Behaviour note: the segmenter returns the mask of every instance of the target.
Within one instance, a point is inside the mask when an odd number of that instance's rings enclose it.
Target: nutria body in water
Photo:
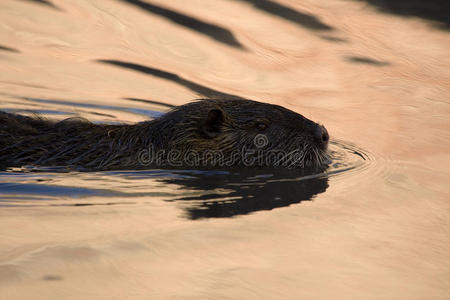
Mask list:
[[[166,167],[237,167],[241,166],[254,167],[294,167],[298,168],[311,167],[320,168],[327,164],[328,133],[324,127],[294,112],[279,106],[248,100],[200,100],[176,108],[159,118],[144,122],[120,125],[94,124],[84,119],[74,118],[57,121],[0,112],[0,165],[4,167],[29,165],[44,166],[66,166],[97,170],[102,169],[124,169]]]

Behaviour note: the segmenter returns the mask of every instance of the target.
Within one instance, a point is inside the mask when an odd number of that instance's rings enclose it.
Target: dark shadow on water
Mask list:
[[[0,203],[4,196],[13,195],[28,195],[39,196],[62,197],[67,197],[78,198],[99,195],[103,195],[107,192],[103,191],[99,191],[81,187],[59,186],[50,185],[44,184],[23,183],[7,182],[0,182]]]
[[[440,29],[446,30],[450,30],[450,0],[357,0],[366,2],[371,5],[376,7],[380,12],[395,14],[407,17],[417,17],[435,22],[435,26]]]
[[[64,116],[71,117],[76,115],[76,113],[57,110],[34,109],[22,109],[6,108],[2,108],[1,111],[9,113],[20,114],[27,114],[48,115],[59,115]],[[112,118],[116,118],[114,115],[101,113],[93,111],[89,111],[90,114],[105,117]]]
[[[358,56],[348,56],[343,58],[346,60],[353,63],[362,64],[368,64],[376,66],[386,66],[390,65],[390,63],[373,59],[368,57]]]
[[[21,52],[17,49],[13,48],[0,45],[0,51],[6,51],[10,52],[19,53]]]
[[[138,0],[120,0],[123,2],[131,4],[138,7],[147,12],[163,17],[172,22],[190,29],[229,46],[244,49],[243,45],[236,39],[231,31],[227,29],[198,19],[160,6]]]
[[[330,36],[320,36],[321,39],[333,42],[341,43],[345,43],[349,41],[347,40],[342,38]]]
[[[324,176],[303,176],[296,171],[290,170],[276,171],[272,170],[265,172],[253,170],[244,170],[239,172],[208,174],[200,172],[196,174],[189,173],[189,176],[181,177],[176,177],[160,180],[165,183],[178,185],[181,189],[187,192],[171,201],[182,202],[185,213],[189,219],[214,218],[222,218],[248,214],[253,212],[284,207],[304,201],[310,201],[318,194],[325,192],[328,187],[328,178]]]
[[[145,103],[150,104],[157,105],[169,108],[173,108],[177,106],[163,102],[154,100],[143,99],[137,98],[123,98],[121,99],[132,101]]]
[[[58,7],[51,2],[47,0],[23,0],[21,1],[26,1],[42,4],[49,7],[59,10],[61,10]]]
[[[330,26],[321,21],[316,16],[306,13],[304,13],[279,3],[273,1],[267,0],[238,0],[240,1],[247,2],[251,4],[256,8],[276,16],[287,20],[297,24],[301,26],[311,30],[324,31],[330,31],[334,28]]]
[[[62,276],[58,275],[46,275],[42,277],[43,280],[48,281],[60,281],[64,279]]]
[[[66,204],[61,205],[53,205],[56,206],[71,206],[75,207],[92,206],[102,206],[121,205],[125,205],[136,204],[136,202],[115,202],[97,203],[90,203],[85,202],[85,203]]]
[[[19,97],[22,99],[35,102],[41,103],[45,103],[61,105],[70,106],[89,108],[102,109],[118,111],[136,113],[134,114],[144,115],[151,118],[156,118],[164,114],[163,112],[145,109],[126,107],[106,105],[101,105],[85,103],[81,103],[72,101],[47,99],[34,98],[30,97]],[[107,114],[101,114],[97,112],[96,114],[104,116],[112,116]]]
[[[27,114],[49,115],[74,115],[74,113],[66,112],[55,110],[36,109],[30,110],[32,109],[18,109],[2,108],[1,111],[9,113],[20,114],[26,113]]]
[[[40,85],[31,84],[19,82],[7,81],[1,80],[0,83],[4,83],[14,85],[28,87],[40,89],[49,89],[48,87]],[[7,95],[9,94],[5,94],[3,95]]]
[[[126,190],[120,191],[120,185],[116,190],[92,188],[85,186],[62,186],[52,184],[50,173],[55,174],[67,173],[71,169],[54,167],[42,168],[29,166],[25,172],[12,172],[8,171],[1,173],[0,190],[0,207],[21,205],[83,207],[113,205],[141,205],[146,203],[136,199],[146,199],[173,202],[184,212],[183,217],[194,220],[205,218],[224,218],[248,214],[259,211],[285,207],[305,201],[312,201],[315,196],[326,191],[328,187],[328,175],[322,173],[318,174],[308,171],[288,169],[203,170],[173,170],[165,169],[125,171],[107,171],[99,173],[99,180],[105,176],[120,176],[127,182],[140,186],[150,180],[164,186],[171,185],[171,191],[159,191],[156,185],[152,184],[153,188],[144,191]],[[27,183],[20,180],[30,180],[30,174],[37,174],[42,172],[45,179]],[[106,199],[101,201],[92,201],[91,197]],[[66,201],[54,203],[53,200],[62,200]],[[72,173],[68,176],[81,176]],[[23,201],[32,201],[27,204]]]
[[[116,66],[136,71],[142,73],[169,80],[176,83],[181,85],[191,90],[196,93],[209,98],[217,98],[240,99],[244,99],[238,96],[221,92],[204,86],[183,78],[176,74],[158,69],[145,66],[138,64],[116,60],[99,59],[97,62]]]

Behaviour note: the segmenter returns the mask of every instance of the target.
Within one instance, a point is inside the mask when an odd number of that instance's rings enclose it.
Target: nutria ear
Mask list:
[[[204,122],[203,122],[201,130],[207,137],[212,138],[216,137],[220,132],[221,126],[223,124],[224,118],[224,114],[222,110],[218,109],[211,109],[208,113],[208,114]]]

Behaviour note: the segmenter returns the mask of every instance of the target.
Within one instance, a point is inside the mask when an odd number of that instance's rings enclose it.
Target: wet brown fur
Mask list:
[[[326,151],[328,140],[328,135],[324,127],[313,122],[296,113],[279,106],[248,100],[199,100],[176,108],[161,117],[154,120],[133,124],[114,125],[102,124],[94,124],[83,118],[71,118],[60,121],[53,121],[38,117],[32,117],[0,112],[0,165],[4,167],[29,165],[46,166],[67,166],[91,169],[129,169],[156,166],[152,165],[143,165],[139,158],[143,150],[150,148],[156,151],[176,150],[183,155],[189,151],[195,151],[200,154],[206,151],[221,151],[226,157],[236,150],[247,149],[255,149],[254,139],[257,134],[264,134],[270,143],[264,149],[282,149],[286,151],[297,149],[304,149],[304,156],[298,166],[323,165],[327,157]],[[238,159],[232,164],[238,166],[243,163]]]

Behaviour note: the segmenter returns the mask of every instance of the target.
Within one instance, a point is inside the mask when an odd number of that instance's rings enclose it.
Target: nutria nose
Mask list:
[[[315,130],[314,132],[314,136],[316,140],[323,149],[326,149],[328,144],[329,138],[329,136],[327,131],[324,126],[318,125]]]

